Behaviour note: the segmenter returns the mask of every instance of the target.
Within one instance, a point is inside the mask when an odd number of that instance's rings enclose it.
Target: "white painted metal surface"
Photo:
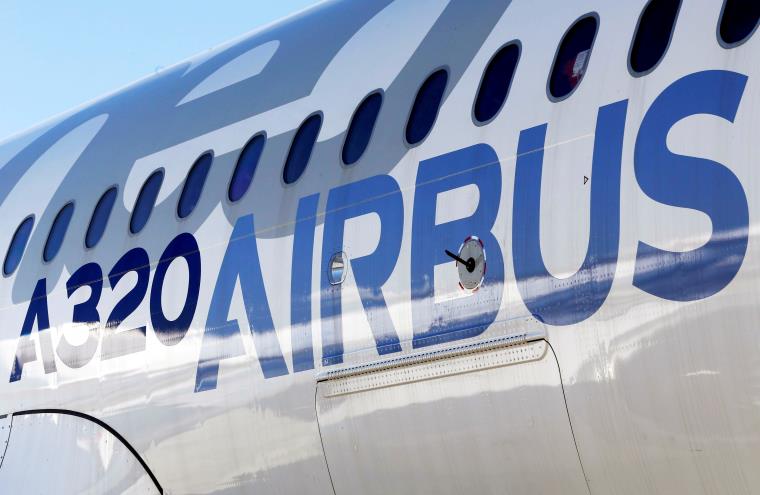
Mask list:
[[[13,492],[33,495],[54,494],[67,495],[121,493],[133,495],[159,493],[151,478],[143,469],[140,463],[121,441],[99,425],[80,417],[65,414],[43,413],[17,416],[13,417],[13,429],[8,450],[0,471],[0,487],[15,487]]]
[[[8,447],[12,425],[12,415],[8,414],[4,414],[0,416],[0,468],[2,468],[3,463]]]
[[[35,224],[17,271],[0,278],[0,405],[4,415],[32,409],[65,409],[103,420],[134,447],[169,494],[558,493],[605,495],[753,493],[760,492],[760,138],[760,35],[728,48],[716,39],[722,0],[683,0],[670,45],[656,69],[644,75],[630,74],[627,57],[646,0],[611,1],[591,0],[348,0],[326,4],[164,72],[0,147],[0,258],[22,219],[33,213]],[[139,466],[107,432],[75,415],[14,416],[8,449],[0,471],[0,493],[98,493],[152,490]],[[575,20],[594,12],[600,21],[595,46],[584,55],[583,79],[570,98],[550,101],[545,84],[561,38]],[[500,48],[517,39],[522,50],[506,102],[487,124],[470,117],[485,68]],[[404,126],[421,83],[440,66],[449,69],[448,86],[431,132],[416,148],[403,143]],[[361,98],[380,89],[384,99],[366,153],[351,167],[340,163],[346,130]],[[325,119],[304,175],[292,185],[282,184],[283,165],[298,125],[319,110]],[[482,285],[464,292],[455,261],[443,256],[471,235],[483,239],[488,261]],[[253,136],[264,133],[267,141],[246,194],[235,203],[226,196],[241,151]],[[193,214],[180,221],[176,205],[191,164],[211,149],[215,159]],[[138,236],[128,232],[130,213],[145,179],[159,167],[167,173],[148,224]],[[95,203],[103,192],[116,184],[118,196],[101,244],[90,250],[81,246]],[[40,260],[50,226],[61,206],[74,199],[76,210],[59,255],[47,264]],[[180,259],[160,264],[168,243],[185,234],[197,242],[199,280],[191,284],[189,264]],[[77,269],[98,267],[101,289],[68,284]],[[540,336],[541,344],[484,349],[487,344],[525,334]],[[597,141],[614,126],[598,124],[602,110],[614,107],[621,120],[619,135]],[[659,141],[637,152],[637,141],[647,138],[647,118],[666,127]],[[539,187],[519,174],[538,153],[544,155]],[[337,251],[347,254],[339,284],[329,284],[329,258]],[[545,124],[545,140],[537,148],[520,154],[520,141]],[[610,252],[589,259],[587,272],[577,277],[590,245],[604,241]],[[122,274],[116,262],[135,250],[145,253],[138,266]],[[108,340],[131,330],[134,345],[103,351]],[[193,290],[198,298],[189,319],[173,326]],[[620,158],[593,164],[596,153],[620,145]],[[539,195],[517,222],[517,207],[532,191]],[[715,290],[699,292],[728,268],[736,268]],[[646,290],[646,283],[672,284],[670,296]],[[433,237],[434,229],[464,220],[471,223]],[[94,324],[74,323],[74,308],[83,309]],[[0,448],[8,434],[11,415],[0,420]],[[730,106],[722,116],[705,111],[702,104]],[[457,325],[490,312],[482,327]],[[619,210],[594,230],[592,218]],[[110,318],[127,301],[134,306],[129,314]],[[621,172],[614,182],[602,182],[616,164]],[[659,250],[659,256],[638,257],[645,246]],[[729,195],[716,176],[736,186]],[[538,333],[510,326],[525,321]],[[429,175],[453,163],[445,177]],[[619,192],[594,202],[600,190]],[[156,283],[159,266],[166,268],[163,284]],[[541,264],[524,261],[539,252]],[[684,158],[689,165],[668,175]],[[716,236],[712,251],[699,251]]]
[[[556,361],[546,341],[537,341],[358,375],[319,382],[317,400],[320,428],[332,479],[337,494],[436,493],[520,494],[547,493],[587,494],[587,489],[573,441]]]

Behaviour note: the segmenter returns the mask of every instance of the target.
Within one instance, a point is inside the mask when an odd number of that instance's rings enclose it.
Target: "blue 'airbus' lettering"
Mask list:
[[[692,115],[705,114],[718,116],[732,123],[738,110],[747,80],[747,76],[727,71],[704,71],[684,77],[671,85],[660,94],[648,110],[642,122],[635,145],[634,168],[637,180],[643,192],[656,201],[673,206],[698,210],[708,215],[712,223],[713,231],[708,243],[690,252],[668,252],[640,242],[638,247],[633,283],[638,288],[657,297],[675,301],[692,301],[706,298],[722,290],[738,273],[745,255],[748,241],[749,215],[747,198],[739,179],[724,165],[705,159],[674,154],[667,149],[666,140],[669,130],[679,121]]]
[[[479,335],[494,321],[502,299],[504,276],[504,262],[499,244],[492,232],[498,212],[502,185],[501,168],[496,152],[490,146],[480,144],[421,162],[417,173],[412,229],[411,277],[413,306],[412,311],[414,333],[413,347],[417,348]],[[434,266],[450,261],[441,246],[454,246],[473,233],[477,233],[488,247],[488,264],[487,281],[468,303],[468,307],[475,309],[475,314],[470,314],[453,301],[434,303]],[[469,217],[435,225],[437,196],[446,191],[456,189],[468,185],[475,185],[480,193],[476,211]]]
[[[547,125],[543,125],[522,131],[519,139],[514,192],[513,217],[513,257],[517,282],[523,300],[530,311],[544,322],[553,325],[569,325],[585,320],[599,309],[610,291],[617,263],[620,227],[620,186],[622,150],[627,106],[626,100],[599,108],[595,136],[592,170],[589,241],[585,258],[579,270],[567,279],[558,279],[549,273],[545,266],[541,252],[539,233],[540,204],[544,141]]]
[[[417,173],[412,214],[410,257],[413,336],[412,347],[417,348],[478,336],[494,321],[503,299],[505,272],[503,251],[493,232],[500,206],[503,168],[493,147],[479,144],[421,161]],[[747,198],[739,179],[724,165],[704,159],[674,154],[667,149],[666,138],[672,126],[691,115],[709,114],[734,122],[748,77],[737,73],[717,70],[690,74],[673,83],[658,96],[643,118],[635,143],[634,168],[637,184],[646,195],[662,204],[701,211],[712,220],[713,232],[707,244],[689,252],[670,252],[639,242],[632,285],[656,297],[677,301],[694,301],[714,295],[728,285],[740,269],[747,249],[749,216]],[[547,123],[523,130],[519,135],[513,200],[512,255],[517,286],[528,311],[548,325],[571,325],[586,320],[599,310],[610,292],[618,261],[620,234],[620,184],[627,99],[599,107],[593,153],[589,240],[585,258],[577,273],[560,280],[547,271],[540,245],[541,180]],[[352,259],[352,271],[379,356],[402,351],[382,288],[396,268],[402,247],[404,203],[400,186],[392,176],[381,175],[334,188],[327,195],[321,251],[320,301],[322,332],[322,366],[331,366],[344,362],[341,285],[332,285],[326,276],[332,253],[342,251],[347,220],[374,213],[380,220],[379,242],[372,253]],[[272,321],[257,248],[253,214],[237,218],[214,287],[201,344],[195,382],[196,393],[217,388],[220,361],[245,354],[239,321],[228,319],[234,289],[239,283],[253,342],[264,377],[271,378],[290,373]],[[149,256],[143,248],[135,248],[119,259],[106,278],[112,290],[129,271],[137,273],[137,283],[115,306],[102,331],[101,360],[145,350],[146,327],[115,330],[139,306],[149,291],[151,323],[159,343],[172,347],[184,338],[196,314],[202,273],[201,251],[193,234],[182,233],[167,244],[150,283]],[[101,317],[97,308],[105,287],[101,266],[90,262],[74,272],[66,283],[68,296],[89,287],[89,299],[74,306],[71,321],[89,327],[87,340],[74,346],[62,335],[54,351],[50,336],[46,278],[37,282],[23,322],[10,381],[20,381],[24,365],[39,359],[31,335],[36,322],[45,374],[56,372],[55,353],[66,367],[81,368],[95,356]],[[301,198],[296,212],[291,273],[291,333],[293,373],[315,368],[312,338],[312,275],[319,194]],[[471,296],[465,311],[456,301],[435,302],[435,266],[449,261],[442,247],[455,245],[475,232],[488,248],[488,270],[482,288]],[[468,186],[477,188],[480,200],[471,216],[436,224],[437,198],[444,192]],[[168,267],[179,258],[188,265],[188,289],[180,315],[169,320],[161,305]]]

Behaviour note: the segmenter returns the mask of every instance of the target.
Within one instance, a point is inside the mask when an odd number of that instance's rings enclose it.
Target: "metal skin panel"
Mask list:
[[[660,66],[645,77],[607,84],[624,90],[630,98],[623,155],[619,261],[610,295],[594,317],[573,326],[550,327],[549,334],[562,371],[570,417],[591,492],[603,494],[670,493],[757,493],[760,475],[756,468],[760,453],[760,431],[758,365],[758,273],[758,196],[757,151],[758,70],[751,61],[760,41],[756,36],[732,52],[721,48],[714,34],[722,3],[714,1],[683,1],[671,44]],[[724,69],[749,76],[734,122],[711,115],[692,115],[675,124],[667,137],[667,146],[675,153],[713,160],[724,165],[741,183],[748,202],[749,240],[741,268],[731,282],[719,293],[694,301],[667,300],[636,287],[642,264],[635,259],[641,242],[672,252],[687,252],[700,248],[718,231],[717,218],[711,222],[703,212],[664,205],[651,198],[638,183],[636,168],[647,163],[636,155],[636,132],[659,94],[679,78],[699,70]],[[597,46],[616,55],[633,37],[636,8],[602,25],[599,36],[609,41]],[[677,278],[676,285],[685,289],[710,281],[712,268],[724,263],[713,259],[686,280]],[[553,221],[550,232],[541,243],[549,252],[563,229]],[[644,266],[654,270],[669,263],[662,256],[653,258]],[[676,186],[662,166],[659,182],[668,188]],[[555,255],[550,260],[568,260],[555,266],[556,274],[569,268],[570,259]],[[557,201],[548,214],[555,215],[569,203]],[[702,189],[705,198],[717,197],[718,187]],[[557,155],[557,162],[574,159],[574,155]],[[692,163],[686,177],[694,177],[698,168]],[[656,275],[663,283],[678,275]],[[573,243],[564,243],[561,248],[573,252]],[[605,52],[595,50],[594,57],[606,58]],[[719,198],[720,204],[729,204],[730,198]],[[578,228],[578,219],[566,228]],[[574,206],[575,213],[588,210]],[[551,177],[549,187],[558,185]]]
[[[379,373],[373,389],[336,395],[330,380],[319,383],[317,398],[320,427],[331,476],[337,494],[431,493],[454,494],[464,493],[497,494],[567,493],[584,494],[588,493],[568,421],[557,363],[545,340],[532,343],[481,352],[461,357],[439,360],[423,365],[403,366]],[[407,374],[417,375],[414,383],[403,383]],[[477,370],[485,361],[492,368]],[[476,371],[462,372],[466,367],[473,367]],[[346,383],[336,385],[340,389],[348,388]],[[401,383],[393,384],[394,378],[396,374]],[[360,375],[353,379],[367,380]]]
[[[121,441],[99,425],[86,419],[66,414],[43,413],[17,416],[13,417],[13,430],[7,454],[0,468],[0,486],[13,488],[9,492],[33,494],[98,494],[105,493],[144,494],[158,494],[159,490],[136,458]]]
[[[17,271],[0,279],[0,400],[3,414],[35,409],[68,409],[105,421],[134,447],[168,493],[334,493],[314,404],[318,378],[332,370],[483,342],[511,334],[508,322],[530,320],[542,326],[559,364],[569,415],[560,413],[558,369],[541,361],[441,379],[462,384],[448,399],[431,379],[377,392],[389,405],[373,402],[366,416],[345,408],[334,411],[361,421],[417,414],[390,401],[421,399],[420,408],[447,421],[417,440],[446,444],[457,438],[489,469],[514,452],[475,434],[462,416],[445,416],[446,406],[464,397],[486,400],[491,386],[497,395],[523,394],[540,404],[550,382],[552,407],[515,413],[552,415],[536,435],[559,453],[578,452],[591,494],[692,493],[754,493],[760,485],[760,422],[758,240],[760,66],[756,62],[758,36],[726,49],[716,39],[720,0],[684,0],[668,51],[655,70],[638,78],[628,71],[627,57],[644,1],[482,0],[377,0],[328,2],[166,70],[0,144],[0,257],[21,220],[33,214],[36,224]],[[560,41],[574,21],[592,12],[599,17],[599,30],[581,83],[565,101],[551,102],[545,84]],[[500,47],[519,39],[522,53],[506,103],[492,121],[480,126],[470,116],[485,66]],[[448,84],[432,131],[417,147],[404,144],[404,127],[419,84],[440,67],[449,70]],[[350,168],[339,163],[346,129],[360,100],[381,89],[384,101],[364,156]],[[282,182],[282,166],[297,127],[315,111],[323,114],[323,125],[303,177],[290,186]],[[488,259],[484,283],[473,293],[462,292],[455,262],[446,256],[471,235],[482,239]],[[247,195],[233,204],[225,198],[238,154],[251,137],[265,131],[267,141]],[[195,211],[182,221],[175,215],[184,180],[195,159],[211,150],[215,157]],[[160,167],[166,175],[149,221],[139,236],[128,233],[130,213],[144,180]],[[90,215],[102,192],[115,185],[119,193],[102,241],[92,250],[82,246]],[[71,199],[76,209],[59,255],[43,264],[42,251],[53,217]],[[513,430],[490,406],[483,406],[490,427],[532,451],[526,431]],[[551,493],[562,472],[547,466],[528,481],[537,493]],[[386,450],[367,450],[373,431],[355,430],[369,459],[394,450],[393,437],[371,438]],[[346,252],[345,281],[333,287],[326,278],[330,257]],[[10,448],[41,480],[49,476],[32,452]],[[326,446],[331,471],[348,461]],[[472,378],[515,372],[508,384]],[[56,461],[70,457],[65,449],[48,453]],[[360,465],[357,472],[370,477],[375,467]],[[18,485],[6,483],[0,491],[19,491]],[[393,395],[413,388],[414,397]],[[475,481],[494,488],[496,480]],[[421,483],[415,471],[408,484]]]

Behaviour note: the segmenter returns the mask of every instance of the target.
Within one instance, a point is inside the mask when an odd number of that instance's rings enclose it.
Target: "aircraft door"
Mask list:
[[[336,494],[438,493],[521,494],[550,493],[587,494],[588,490],[575,446],[564,399],[558,365],[552,350],[540,332],[525,333],[441,349],[322,373],[317,384],[317,412],[326,457]]]
[[[18,412],[0,417],[0,485],[0,493],[49,494],[99,494],[103,493],[138,494],[163,494],[162,487],[139,454],[114,430],[86,415],[70,411],[48,410]]]

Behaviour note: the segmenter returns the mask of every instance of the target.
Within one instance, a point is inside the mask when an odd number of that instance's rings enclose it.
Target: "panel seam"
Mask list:
[[[545,339],[545,340],[554,357],[559,375],[561,388],[567,416],[569,426],[581,470],[589,495],[592,495],[588,477],[585,471],[573,426],[567,402],[561,368],[555,351],[554,351],[553,347],[549,341]]]

